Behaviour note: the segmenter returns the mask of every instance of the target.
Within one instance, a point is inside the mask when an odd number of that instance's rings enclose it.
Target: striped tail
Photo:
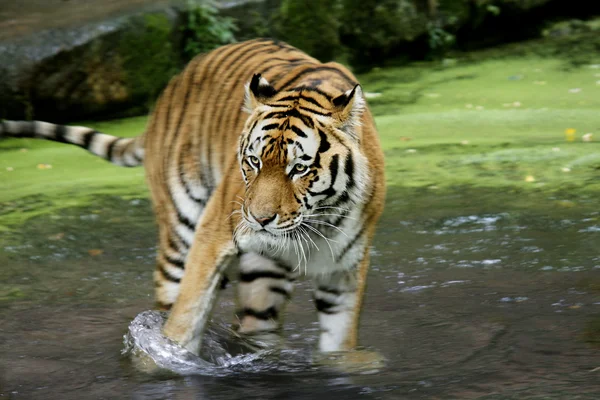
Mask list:
[[[143,145],[143,135],[132,138],[122,138],[98,132],[90,128],[59,125],[38,121],[5,121],[0,122],[0,137],[40,138],[65,143],[73,144],[81,147],[119,166],[132,167],[143,165],[144,150]]]

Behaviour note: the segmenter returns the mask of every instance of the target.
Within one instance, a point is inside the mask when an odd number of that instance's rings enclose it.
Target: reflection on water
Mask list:
[[[14,233],[0,238],[0,394],[6,398],[73,399],[89,398],[190,399],[284,398],[301,399],[338,398],[351,399],[484,398],[488,399],[563,398],[599,399],[600,271],[600,214],[595,210],[512,210],[482,206],[477,209],[452,207],[452,200],[440,196],[436,213],[416,211],[394,201],[391,195],[372,253],[372,264],[361,326],[361,344],[386,356],[386,366],[377,373],[345,373],[319,363],[313,350],[319,333],[309,283],[301,281],[287,313],[282,346],[269,350],[255,350],[255,344],[235,337],[225,325],[232,320],[233,304],[231,287],[223,292],[210,327],[202,361],[188,354],[163,353],[166,362],[176,361],[193,375],[181,377],[166,373],[143,373],[123,354],[123,336],[138,313],[152,308],[152,275],[155,231],[148,202],[103,197],[88,209],[67,209],[57,215],[37,218]],[[150,336],[162,317],[159,313],[140,314],[155,324],[138,325]]]

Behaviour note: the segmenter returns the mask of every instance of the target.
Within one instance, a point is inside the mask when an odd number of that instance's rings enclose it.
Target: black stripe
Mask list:
[[[267,125],[266,125],[262,127],[262,130],[265,131],[269,130],[276,129],[279,127],[279,124],[275,123]],[[252,131],[251,129],[250,131]]]
[[[331,182],[329,190],[334,191],[333,187],[337,179],[338,170],[339,156],[340,155],[336,154],[332,156],[332,159],[330,165]]]
[[[177,213],[178,221],[182,224],[189,228],[192,232],[195,231],[195,222],[189,220],[186,216],[182,214],[175,203],[174,204]]]
[[[304,111],[323,116],[331,116],[331,113],[329,112],[324,112],[318,111],[308,107],[300,106],[298,108]]]
[[[187,196],[199,205],[203,207],[206,205],[207,200],[203,198],[197,197],[193,194],[189,183],[185,175],[185,171],[183,170],[183,166],[181,161],[183,160],[183,154],[179,154],[178,165],[178,172],[180,184],[183,186]],[[192,146],[188,144],[185,148],[188,152],[190,147]],[[183,153],[183,149],[182,152]]]
[[[284,289],[280,287],[276,286],[270,286],[269,289],[272,292],[277,293],[283,296],[287,299],[289,300],[291,298],[291,294],[289,293]]]
[[[271,112],[270,112],[263,117],[263,119],[281,118],[285,118],[287,116],[283,114],[283,111],[273,111]]]
[[[247,316],[251,316],[255,318],[260,320],[264,320],[277,319],[278,315],[277,309],[273,305],[265,310],[261,311],[257,311],[250,308],[245,308],[238,313],[239,317]]]
[[[336,258],[338,261],[342,259],[346,254],[354,245],[360,238],[363,234],[365,231],[366,227],[364,225],[361,229],[354,237],[346,246],[342,251]]]
[[[185,261],[177,259],[174,258],[167,254],[164,254],[164,257],[167,262],[172,265],[181,269],[184,269],[185,263]]]
[[[300,98],[322,109],[326,108],[324,107],[315,99],[311,97],[301,95]]]
[[[296,101],[300,98],[296,95],[292,95],[290,96],[286,96],[282,98],[277,99],[277,102],[294,101]],[[278,106],[276,103],[272,106],[276,107]],[[280,106],[283,107],[286,105],[278,105]]]
[[[185,94],[183,106],[180,114],[178,118],[177,123],[174,134],[174,137],[177,137],[182,124],[185,119],[186,112],[189,107],[187,107],[191,93],[194,87],[194,79],[196,75],[198,65],[203,61],[204,57],[200,56],[193,64],[193,66],[190,72],[191,78],[188,82]],[[185,81],[186,76],[185,75],[181,77],[181,81],[185,84],[184,79]]]
[[[169,85],[171,89],[168,93],[167,107],[166,109],[165,124],[163,132],[168,134],[170,126],[171,113],[171,109],[173,105],[173,98],[174,98],[178,88],[181,80],[181,76],[177,75],[172,81]]]
[[[345,161],[344,171],[348,178],[348,180],[346,186],[346,190],[352,189],[353,188],[355,184],[354,179],[354,168],[353,157],[351,153],[349,153]]]
[[[331,147],[327,139],[327,137],[325,133],[320,129],[318,129],[320,140],[318,151],[318,153],[322,153],[328,151]]]
[[[54,140],[58,142],[65,143],[72,143],[66,139],[67,127],[63,125],[55,125],[55,135]]]
[[[319,94],[326,98],[328,101],[332,101],[332,96],[328,93],[327,93],[316,87],[310,86],[301,86],[296,88],[292,90],[301,92],[304,91],[314,92]],[[321,108],[327,108],[322,106],[321,106]]]
[[[85,150],[89,150],[90,147],[94,137],[99,132],[92,130],[89,131],[82,135],[82,142],[81,147],[87,149]]]
[[[336,306],[337,305],[324,299],[320,299],[318,298],[316,299],[315,300],[315,304],[318,311],[325,314],[334,314],[338,312],[336,311],[330,310]]]
[[[283,84],[279,85],[279,91],[280,90],[289,86],[296,82],[303,77],[309,74],[317,72],[327,71],[335,73],[345,80],[347,84],[351,86],[355,86],[356,82],[351,79],[336,67],[324,66],[318,66],[320,67],[308,68],[300,72],[288,79],[288,81]]]
[[[327,287],[321,286],[322,287],[318,287],[318,291],[319,291],[334,295],[335,296],[340,296],[342,293],[342,291],[336,288]]]
[[[114,151],[115,147],[119,141],[123,140],[125,138],[119,138],[117,137],[108,145],[107,150],[106,159],[110,161],[112,161]]]
[[[171,230],[171,231],[174,236],[176,236],[179,241],[183,247],[187,250],[188,250],[190,246],[184,238],[177,232],[176,227]]]
[[[164,278],[169,281],[176,283],[180,283],[181,279],[177,278],[172,275],[165,269],[163,265],[159,265],[158,268]]]
[[[320,192],[315,192],[308,190],[308,193],[313,196],[324,195],[330,197],[336,194],[334,187],[337,178],[338,170],[338,163],[339,155],[335,153],[332,158],[330,165],[330,169],[331,179],[330,186],[326,189]]]
[[[277,279],[286,279],[286,275],[284,274],[272,271],[253,271],[251,272],[241,272],[239,277],[241,282],[247,283],[252,282],[258,279],[266,278]]]
[[[173,252],[178,253],[180,253],[179,246],[173,239],[174,238],[170,235],[168,235],[168,239],[167,240],[168,244],[168,248]]]
[[[308,137],[307,136],[301,129],[296,126],[292,125],[291,128],[291,130],[299,136],[304,138]]]

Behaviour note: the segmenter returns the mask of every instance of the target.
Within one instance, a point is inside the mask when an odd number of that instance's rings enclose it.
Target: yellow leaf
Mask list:
[[[99,249],[91,249],[87,251],[90,256],[97,256],[102,254],[103,252],[103,250]]]

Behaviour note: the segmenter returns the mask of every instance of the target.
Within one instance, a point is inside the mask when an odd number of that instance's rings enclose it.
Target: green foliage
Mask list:
[[[331,61],[341,53],[341,49],[338,34],[339,28],[338,15],[340,11],[340,2],[336,0],[325,1],[319,0],[283,0],[279,9],[274,16],[274,25],[276,35],[283,40],[324,62]]]
[[[204,2],[200,3],[193,0],[188,0],[188,10],[183,29],[182,28],[185,39],[184,54],[187,60],[191,59],[198,54],[208,52],[220,46],[235,42],[234,32],[237,30],[234,20],[231,18],[221,16],[217,8],[211,3]]]
[[[145,98],[152,102],[179,68],[179,59],[172,43],[171,36],[174,26],[165,14],[149,14],[137,20],[132,21],[131,26],[119,39],[118,46],[118,53],[122,61],[125,75],[124,80],[133,99],[140,98]]]
[[[358,69],[368,68],[373,65],[381,65],[383,61],[394,56],[395,51],[401,42],[418,37],[422,32],[418,31],[418,23],[415,23],[415,8],[410,2],[401,0],[342,0],[342,6],[340,36],[342,43],[348,47],[349,53],[349,62]]]
[[[443,54],[451,45],[455,43],[455,36],[442,28],[439,23],[433,22],[427,22],[428,42],[429,48],[433,54]]]

